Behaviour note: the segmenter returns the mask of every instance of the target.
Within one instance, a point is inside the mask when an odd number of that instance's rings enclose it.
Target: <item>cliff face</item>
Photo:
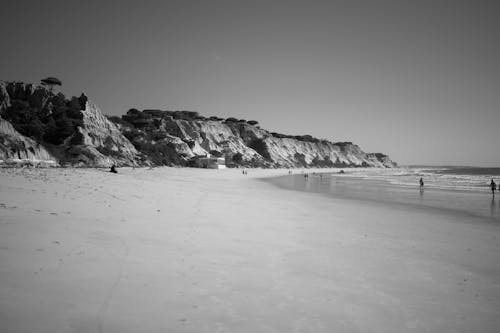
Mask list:
[[[168,141],[173,154],[178,154],[178,161],[185,162],[195,156],[200,156],[209,153],[226,156],[226,164],[233,164],[247,166],[278,167],[292,168],[297,167],[352,167],[356,166],[375,167],[393,167],[397,165],[385,155],[380,153],[370,154],[363,152],[358,146],[351,143],[336,143],[315,139],[309,136],[299,137],[286,137],[274,134],[243,121],[226,121],[206,119],[193,115],[186,116],[182,113],[166,111],[147,111],[142,112],[136,110],[122,118],[120,127],[124,134],[142,151],[146,144],[150,147],[160,143]]]
[[[30,161],[73,166],[108,167],[113,164],[122,165],[189,165],[196,157],[208,154],[225,157],[227,165],[253,167],[355,167],[359,166],[392,167],[396,165],[388,156],[379,153],[369,154],[362,151],[358,146],[348,142],[333,143],[308,136],[292,136],[269,132],[259,127],[256,121],[237,120],[233,118],[223,119],[215,117],[205,118],[191,111],[131,110],[122,117],[105,117],[99,108],[84,96],[68,98],[61,94],[55,94],[40,85],[0,81],[0,161]]]
[[[81,100],[84,107],[81,111],[83,125],[77,127],[75,133],[65,141],[67,162],[71,164],[77,164],[97,166],[110,166],[111,164],[124,165],[138,165],[140,160],[139,153],[130,142],[127,138],[124,137],[117,127],[104,116],[98,107],[83,95]]]
[[[7,121],[0,117],[0,163],[28,163],[48,165],[57,165],[57,159],[39,143],[32,139],[21,134]],[[27,95],[32,100],[36,100],[40,103],[45,103],[43,89],[40,89],[36,86],[27,86],[20,83],[15,83],[8,85],[7,83],[0,81],[0,116],[3,110],[11,107],[11,94],[14,99],[20,98],[27,99]]]
[[[46,159],[62,165],[101,167],[108,167],[112,164],[123,165],[134,165],[139,163],[140,155],[130,142],[125,138],[113,123],[108,120],[94,104],[89,101],[85,95],[68,99],[63,94],[54,94],[43,86],[16,82],[8,82],[0,81],[0,118],[2,122],[0,148],[0,159],[4,161],[25,160],[34,162]]]
[[[0,118],[0,163],[22,163],[39,164],[47,166],[54,166],[58,165],[57,159],[40,144],[29,138],[24,136],[14,129],[14,127],[8,122]]]

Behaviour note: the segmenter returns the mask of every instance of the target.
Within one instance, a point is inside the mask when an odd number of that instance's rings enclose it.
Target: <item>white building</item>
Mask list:
[[[208,154],[207,153],[207,157],[201,157],[197,158],[196,163],[197,167],[201,168],[218,169],[225,169],[226,167],[225,158],[223,157],[212,157]]]

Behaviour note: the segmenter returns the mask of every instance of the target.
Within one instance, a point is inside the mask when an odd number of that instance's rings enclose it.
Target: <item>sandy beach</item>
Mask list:
[[[285,332],[497,332],[500,322],[500,225],[468,217],[423,210],[409,210],[392,206],[332,198],[317,194],[280,189],[258,178],[287,174],[285,170],[250,170],[246,177],[238,170],[212,170],[171,168],[141,169],[122,168],[117,175],[98,169],[0,169],[0,332]]]

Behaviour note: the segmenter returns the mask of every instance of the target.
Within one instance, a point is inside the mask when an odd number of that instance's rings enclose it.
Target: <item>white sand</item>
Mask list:
[[[0,169],[0,332],[349,332],[498,332],[500,324],[500,225],[422,211],[411,211],[278,189],[253,177],[287,172],[281,171],[252,170],[244,177],[238,170],[162,169],[119,169],[120,174],[114,175],[101,170],[68,169],[38,170]]]

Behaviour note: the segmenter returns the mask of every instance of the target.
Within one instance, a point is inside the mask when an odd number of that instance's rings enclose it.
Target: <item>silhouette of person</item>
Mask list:
[[[419,181],[420,187],[421,188],[425,187],[424,186],[424,182],[422,176]]]
[[[493,179],[492,178],[490,185],[490,186],[493,196],[495,195],[495,191],[497,188],[497,186]]]
[[[115,164],[113,164],[110,169],[110,172],[113,173],[117,173],[116,167]]]

